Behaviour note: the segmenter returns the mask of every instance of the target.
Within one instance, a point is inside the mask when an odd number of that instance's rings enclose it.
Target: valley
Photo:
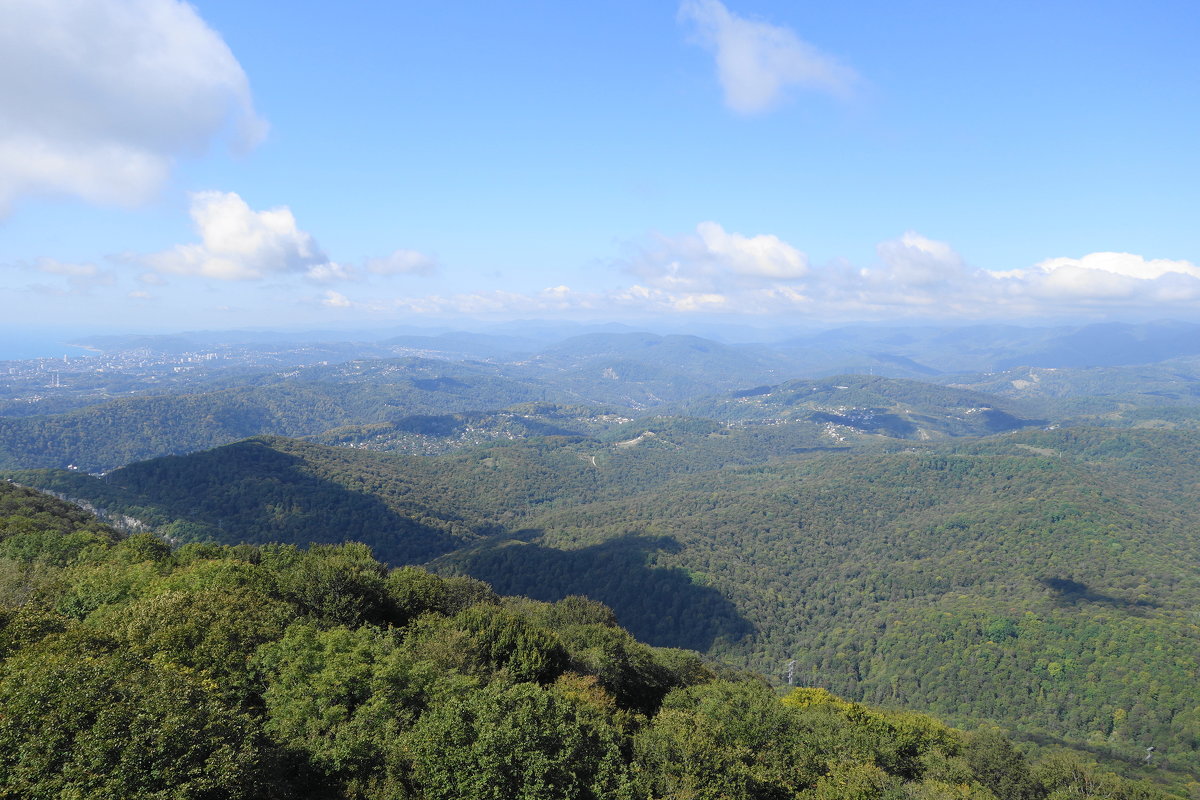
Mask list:
[[[250,385],[105,401],[59,414],[0,417],[4,477],[98,509],[112,523],[155,532],[173,546],[365,543],[381,562],[484,580],[498,592],[550,603],[581,594],[610,606],[620,624],[648,644],[694,650],[727,665],[880,706],[925,710],[958,726],[998,724],[1037,748],[1067,747],[1134,775],[1147,742],[1156,745],[1158,777],[1199,775],[1200,541],[1194,471],[1200,443],[1189,357],[1132,365],[1021,367],[995,373],[925,375],[923,379],[842,372],[787,378],[778,346],[745,348],[751,359],[705,339],[620,333],[580,336],[520,361],[420,358],[356,360],[257,376]],[[876,364],[934,360],[906,347],[907,356],[876,352]]]

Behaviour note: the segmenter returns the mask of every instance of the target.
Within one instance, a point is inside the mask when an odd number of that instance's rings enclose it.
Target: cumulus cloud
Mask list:
[[[1151,280],[1172,274],[1177,274],[1200,278],[1200,268],[1186,261],[1175,261],[1163,259],[1146,259],[1142,256],[1127,253],[1107,252],[1097,252],[1078,259],[1061,257],[1046,260],[1038,264],[1037,268],[1050,274],[1061,269],[1077,269],[1104,272],[1145,280]]]
[[[222,281],[245,281],[296,274],[319,284],[361,280],[363,271],[355,265],[332,261],[324,252],[312,235],[299,228],[291,210],[285,206],[261,211],[253,210],[237,193],[205,191],[191,194],[190,216],[201,241],[177,246],[169,250],[146,255],[127,254],[119,259],[150,270],[137,278],[147,285],[164,285],[164,274],[200,277]],[[398,250],[385,258],[366,261],[366,272],[375,275],[427,274],[438,268],[436,259],[413,250]]]
[[[743,276],[781,279],[792,279],[802,277],[808,269],[806,256],[774,235],[760,235],[749,237],[736,233],[727,233],[719,224],[709,221],[697,225],[697,232],[709,257],[727,266],[734,272]]]
[[[319,282],[330,282],[356,280],[359,275],[352,265],[343,264],[334,262],[327,262],[310,267],[305,273],[306,278]]]
[[[959,281],[970,274],[961,256],[946,243],[929,239],[909,230],[899,238],[881,243],[876,248],[884,268],[876,273],[888,280],[910,287],[942,286]]]
[[[684,0],[677,11],[680,21],[691,26],[699,43],[714,53],[718,76],[727,106],[738,113],[751,114],[766,111],[775,105],[786,90],[793,86],[847,97],[858,79],[854,71],[800,38],[791,29],[741,17],[731,12],[718,0]]]
[[[322,301],[322,305],[333,308],[349,308],[354,304],[343,294],[333,290],[329,290],[324,293]]]
[[[604,291],[582,292],[560,285],[529,293],[499,291],[408,297],[362,305],[364,312],[491,315],[572,313],[599,317],[628,314],[692,314],[786,316],[825,320],[918,318],[937,319],[1085,314],[1110,311],[1151,310],[1200,311],[1200,269],[1188,262],[1146,258],[1130,254],[1095,253],[1078,258],[1053,258],[1023,269],[1000,272],[974,267],[949,244],[911,231],[876,245],[877,258],[862,267],[841,260],[814,267],[794,245],[772,235],[747,236],[728,232],[714,221],[697,226],[696,233],[673,237],[659,236],[632,249],[621,266],[637,278],[631,285]]]
[[[156,271],[184,275],[194,275],[220,280],[245,280],[286,273],[312,273],[319,279],[335,275],[339,269],[323,253],[311,235],[298,229],[294,216],[287,207],[255,212],[237,193],[207,191],[192,194],[190,213],[201,241],[197,243],[180,245],[171,250],[143,257],[143,263]]]
[[[1149,258],[1129,253],[1093,253],[1077,257],[1054,257],[1017,270],[993,271],[974,266],[948,243],[911,231],[879,243],[871,262],[857,265],[841,259],[814,265],[796,245],[774,234],[731,232],[715,221],[700,222],[691,233],[649,236],[630,245],[612,274],[626,279],[606,289],[580,290],[561,283],[534,291],[502,290],[397,296],[382,289],[394,276],[424,272],[436,266],[436,260],[415,251],[400,250],[383,259],[370,259],[358,268],[331,262],[286,208],[255,212],[236,194],[209,192],[194,196],[193,214],[201,242],[134,260],[157,270],[139,279],[146,284],[162,283],[152,277],[169,272],[231,281],[292,275],[310,280],[360,280],[373,284],[369,293],[347,294],[330,288],[304,301],[308,306],[394,318],[398,314],[496,316],[564,314],[595,317],[683,314],[777,316],[818,320],[1002,318],[1140,311],[1195,313],[1200,310],[1200,268],[1188,261]],[[83,291],[113,279],[94,265],[43,260],[20,268],[62,278],[71,291]],[[66,293],[62,286],[28,288]],[[262,287],[273,291],[281,285],[277,280]]]
[[[642,245],[626,262],[626,269],[651,285],[660,288],[683,290],[692,292],[708,290],[732,283],[759,283],[769,280],[789,281],[801,278],[807,274],[809,267],[806,255],[777,237],[769,234],[750,236],[726,231],[718,222],[706,221],[697,225],[695,234],[673,237],[660,237],[654,242]]]
[[[20,196],[33,193],[74,195],[95,203],[134,204],[146,200],[160,187],[176,157],[202,153],[212,140],[231,128],[233,143],[239,150],[254,146],[266,133],[266,123],[255,111],[247,77],[222,38],[204,22],[190,4],[176,0],[6,0],[0,4],[0,215]]]
[[[1098,252],[1079,257],[1058,257],[1044,260],[1031,267],[1004,271],[990,271],[973,267],[948,245],[910,231],[899,238],[878,244],[879,264],[857,271],[850,281],[823,283],[820,294],[828,301],[842,303],[849,311],[858,306],[882,313],[922,313],[942,316],[1067,314],[1103,310],[1150,310],[1172,308],[1191,312],[1200,297],[1200,270],[1189,262],[1146,258],[1135,254]]]
[[[1023,294],[1045,301],[1089,305],[1165,305],[1190,304],[1200,299],[1200,269],[1188,261],[1146,258],[1136,254],[1113,252],[1097,252],[1078,258],[1060,257],[1044,260],[1031,268],[995,273],[996,277],[1020,289]]]

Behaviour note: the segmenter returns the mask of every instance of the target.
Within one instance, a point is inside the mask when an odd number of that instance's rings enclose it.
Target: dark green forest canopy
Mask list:
[[[797,798],[1083,798],[1167,800],[1174,773],[1142,767],[1136,780],[1106,772],[1087,756],[1060,749],[1032,759],[995,729],[963,733],[925,716],[849,703],[819,689],[798,689],[782,698],[753,676],[714,668],[693,652],[647,647],[616,625],[611,610],[591,600],[571,596],[552,604],[499,596],[478,580],[434,575],[415,568],[388,569],[359,544],[311,547],[190,544],[173,550],[149,534],[122,536],[67,504],[0,482],[0,796],[18,798],[349,799],[448,798]]]
[[[174,541],[327,543],[360,539],[391,564],[424,563],[445,574],[466,574],[491,582],[498,591],[551,602],[578,593],[611,605],[621,624],[649,643],[691,648],[784,679],[827,688],[859,701],[928,710],[961,725],[996,722],[1033,741],[1083,747],[1104,759],[1140,759],[1152,744],[1164,769],[1197,770],[1200,577],[1195,474],[1200,438],[1188,431],[1079,428],[1022,431],[981,440],[891,444],[866,453],[797,447],[766,463],[750,458],[752,429],[734,434],[694,421],[685,425],[650,424],[620,441],[561,436],[497,444],[432,458],[403,457],[274,438],[253,440],[204,453],[131,465],[100,480],[73,473],[25,473],[17,477],[155,524]]]

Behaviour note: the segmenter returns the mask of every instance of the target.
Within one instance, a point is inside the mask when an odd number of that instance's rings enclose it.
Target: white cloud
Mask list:
[[[343,264],[332,262],[327,262],[310,267],[305,273],[305,277],[318,282],[348,281],[357,279],[357,272],[352,265]]]
[[[712,259],[727,266],[739,275],[787,280],[802,277],[808,270],[807,258],[803,253],[772,235],[760,235],[749,237],[736,233],[727,233],[719,224],[710,221],[701,223],[697,226],[697,232],[709,255]]]
[[[417,251],[400,249],[385,257],[368,259],[365,266],[369,272],[380,275],[418,274],[423,275],[433,274],[439,266],[435,258]]]
[[[348,308],[354,304],[343,294],[333,290],[327,290],[321,302],[324,306],[335,308]]]
[[[708,221],[697,225],[696,234],[676,237],[661,237],[648,245],[643,245],[626,263],[626,269],[654,287],[691,291],[704,291],[732,284],[759,283],[770,280],[793,281],[806,275],[809,267],[806,255],[774,235],[747,236],[728,232],[716,222]]]
[[[1010,292],[1045,302],[1089,306],[1107,305],[1116,306],[1168,306],[1193,303],[1200,299],[1200,269],[1188,261],[1159,259],[1147,259],[1141,255],[1113,252],[1097,252],[1079,258],[1061,257],[1047,259],[1029,268],[992,273],[996,278],[1006,282]]]
[[[1018,270],[990,271],[973,266],[949,244],[911,231],[876,245],[877,258],[862,266],[839,260],[814,266],[796,246],[776,235],[733,233],[714,221],[701,222],[691,234],[653,236],[636,243],[616,266],[633,278],[603,290],[582,291],[560,283],[533,292],[516,289],[391,297],[380,289],[390,275],[423,269],[435,260],[405,249],[357,269],[330,261],[286,208],[255,212],[237,194],[210,192],[194,196],[193,214],[201,241],[162,253],[125,259],[158,270],[139,277],[142,284],[161,284],[160,271],[230,280],[291,276],[313,280],[371,279],[376,285],[357,300],[331,288],[301,301],[310,308],[321,307],[392,319],[399,313],[507,318],[516,315],[571,315],[594,318],[678,314],[777,316],[818,320],[1004,318],[1120,312],[1200,313],[1200,267],[1183,260],[1154,259],[1127,253],[1094,253],[1078,257],[1055,257]],[[45,260],[0,266],[59,278],[59,284],[26,286],[26,290],[56,295],[77,294],[115,282],[113,274],[94,265]],[[258,289],[286,303],[283,281],[262,282]]]
[[[6,0],[0,4],[0,216],[20,196],[32,193],[73,195],[95,203],[134,204],[148,199],[161,185],[177,156],[199,154],[231,124],[234,146],[249,149],[264,137],[267,125],[255,111],[246,75],[222,38],[205,23],[190,4],[176,0]]]
[[[190,212],[201,239],[201,243],[180,245],[171,250],[146,256],[141,259],[145,265],[159,272],[199,276],[221,280],[246,280],[286,273],[312,273],[317,279],[335,276],[340,268],[330,262],[311,235],[298,229],[294,216],[287,207],[255,212],[238,194],[209,191],[193,194]]]
[[[1014,318],[1045,315],[1093,314],[1111,311],[1200,311],[1200,269],[1186,261],[1153,260],[1134,255],[1096,253],[1078,258],[1049,259],[1026,269],[997,272],[974,267],[948,244],[911,231],[877,246],[878,259],[863,267],[840,261],[812,267],[796,247],[773,235],[746,236],[727,232],[714,221],[699,225],[695,234],[672,237],[660,236],[635,248],[621,266],[638,278],[632,285],[596,292],[581,292],[559,285],[531,293],[499,291],[398,298],[363,306],[364,312],[511,316],[515,314],[585,314],[593,317],[658,314],[756,315],[831,320],[917,318],[926,319]]]
[[[827,284],[822,293],[826,299],[844,302],[848,311],[856,308],[855,298],[862,307],[882,313],[925,313],[942,317],[987,315],[998,316],[1058,315],[1101,310],[1164,310],[1197,311],[1195,305],[1200,299],[1200,269],[1186,261],[1151,259],[1128,253],[1092,253],[1079,258],[1061,257],[1048,259],[1027,268],[994,272],[972,267],[947,244],[909,232],[898,239],[879,244],[880,265],[859,271],[855,280],[842,283],[842,293],[832,292]]]
[[[774,106],[787,88],[793,86],[821,91],[838,96],[848,96],[858,79],[855,72],[801,39],[789,28],[744,18],[732,13],[718,0],[684,0],[679,7],[679,19],[692,26],[700,43],[714,52],[719,82],[723,88],[726,105],[734,111],[745,114],[762,112]]]
[[[1127,253],[1109,252],[1096,252],[1079,259],[1061,257],[1046,260],[1037,264],[1037,268],[1049,274],[1064,268],[1072,268],[1110,273],[1145,280],[1152,280],[1171,274],[1181,274],[1200,279],[1200,268],[1186,261],[1175,261],[1163,259],[1154,259],[1148,260],[1141,256]]]
[[[935,286],[957,281],[970,275],[963,260],[948,244],[926,238],[910,230],[898,239],[886,241],[877,245],[877,251],[885,269],[878,274],[890,281],[910,287],[922,287]]]
[[[329,260],[312,235],[300,229],[290,209],[285,206],[262,211],[253,210],[237,193],[206,191],[191,194],[190,214],[200,239],[198,243],[183,244],[166,251],[147,255],[127,254],[116,259],[152,270],[139,276],[138,280],[149,285],[164,285],[163,274],[194,276],[224,281],[243,281],[297,274],[318,284],[360,280],[363,272],[353,265]],[[397,250],[386,258],[367,260],[366,271],[375,275],[427,274],[437,268],[437,260],[413,250]]]

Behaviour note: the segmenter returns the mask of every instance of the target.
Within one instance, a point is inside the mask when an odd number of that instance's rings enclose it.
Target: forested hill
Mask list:
[[[188,545],[173,551],[151,535],[122,536],[66,505],[0,481],[0,796],[36,800],[65,797],[200,800],[405,800],[493,800],[500,796],[568,800],[703,797],[829,800],[848,797],[943,800],[1171,799],[1170,773],[1142,765],[1138,781],[1117,777],[1076,753],[1060,751],[1029,760],[1013,742],[990,728],[964,733],[924,716],[849,703],[818,689],[797,689],[781,698],[753,676],[716,670],[693,653],[648,647],[617,626],[605,606],[576,596],[552,604],[498,596],[477,580],[438,577],[413,568],[389,570],[360,545],[313,547]]]
[[[312,436],[323,442],[414,453],[436,453],[493,440],[554,435],[600,435],[624,421],[650,415],[700,417],[738,425],[789,423],[822,426],[831,437],[881,436],[917,440],[955,436],[982,436],[1040,424],[1089,424],[1200,427],[1200,359],[1192,351],[1189,326],[1151,325],[1079,330],[964,329],[959,331],[848,329],[781,344],[725,344],[701,337],[642,333],[594,333],[551,342],[463,335],[408,341],[412,351],[435,357],[372,358],[331,363],[313,362],[325,349],[301,348],[289,354],[297,364],[260,363],[258,349],[241,353],[246,363],[194,353],[174,368],[167,356],[140,369],[117,357],[102,369],[71,366],[60,388],[57,368],[30,363],[0,382],[0,468],[68,468],[97,473],[156,456],[194,452],[258,435]],[[1029,361],[1011,362],[999,356],[1004,342],[1020,344]],[[406,348],[379,342],[362,352],[377,356]],[[954,371],[1004,363],[1006,370],[972,375]],[[1106,354],[1087,342],[1093,334],[1112,347]],[[1137,355],[1173,361],[1126,364]],[[348,344],[342,358],[359,351]]]
[[[739,461],[739,437],[761,432],[686,429],[613,443],[572,436],[513,442],[428,458],[401,457],[276,439],[252,441],[203,454],[132,465],[101,480],[70,473],[25,473],[18,476],[135,516],[146,515],[180,540],[328,542],[362,537],[395,564],[415,561],[488,580],[501,591],[548,601],[581,593],[611,605],[622,624],[650,643],[692,647],[783,678],[790,662],[797,679],[864,701],[930,710],[961,724],[995,721],[1041,742],[1066,742],[1120,761],[1156,745],[1164,767],[1200,772],[1198,696],[1200,508],[1191,469],[1200,454],[1200,438],[1189,432],[1069,428],[891,447],[868,453],[797,447],[785,459]]]
[[[413,415],[502,408],[521,402],[568,399],[565,393],[534,380],[505,376],[495,367],[413,359],[369,361],[291,371],[264,379],[263,385],[229,388],[219,391],[117,399],[60,414],[0,419],[0,466],[28,468],[73,466],[96,473],[150,457],[196,451],[265,433],[295,436],[320,433],[344,425],[385,422]]]
[[[402,456],[278,437],[260,437],[185,456],[172,456],[135,463],[99,477],[63,470],[14,471],[6,474],[19,482],[49,490],[150,524],[172,541],[335,543],[349,539],[368,543],[381,558],[394,564],[417,563],[508,529],[541,505],[621,497],[669,481],[674,475],[706,472],[730,464],[759,463],[775,455],[803,455],[828,449],[827,442],[809,427],[728,431],[712,422],[666,419],[633,426],[631,439],[605,441],[573,435],[504,442],[433,457]]]
[[[976,392],[899,379],[854,375],[816,381],[799,380],[729,393],[741,377],[765,377],[771,370],[744,370],[715,381],[683,357],[673,368],[644,359],[635,370],[610,359],[558,368],[552,362],[521,365],[454,364],[418,359],[361,362],[309,368],[262,378],[262,384],[195,393],[124,398],[56,414],[0,418],[0,469],[69,468],[96,473],[157,456],[194,452],[257,435],[310,436],[321,442],[414,453],[436,453],[489,441],[553,435],[637,436],[621,430],[622,424],[649,415],[712,419],[727,425],[808,425],[810,439],[857,442],[863,435],[918,440],[956,436],[981,436],[1044,422],[1021,403]],[[664,354],[704,347],[708,364],[715,357],[709,346],[659,337]]]
[[[678,405],[679,411],[693,416],[739,423],[809,422],[896,438],[923,440],[951,436],[982,436],[1045,424],[1046,420],[1035,418],[1034,411],[1018,401],[1001,399],[993,395],[910,380],[864,375],[841,375],[819,379],[804,379],[740,390],[729,394],[700,398]]]
[[[790,660],[802,680],[870,701],[918,706],[955,719],[994,719],[1034,736],[1085,742],[1129,756],[1152,744],[1196,770],[1197,657],[1200,641],[1194,610],[1200,602],[1195,488],[1159,487],[1149,476],[1089,453],[1071,454],[1071,442],[1044,434],[1021,441],[1023,453],[937,452],[830,456],[808,461],[690,476],[649,494],[546,511],[528,524],[545,534],[531,541],[495,542],[448,557],[457,568],[495,583],[502,590],[546,598],[569,590],[611,601],[626,625],[649,636],[673,624],[625,594],[612,577],[586,557],[626,540],[630,531],[653,531],[655,542],[646,555],[655,568],[684,570],[697,585],[717,590],[757,632],[739,643],[714,639],[712,648],[782,677]],[[1148,433],[1136,436],[1149,448],[1170,443]]]

